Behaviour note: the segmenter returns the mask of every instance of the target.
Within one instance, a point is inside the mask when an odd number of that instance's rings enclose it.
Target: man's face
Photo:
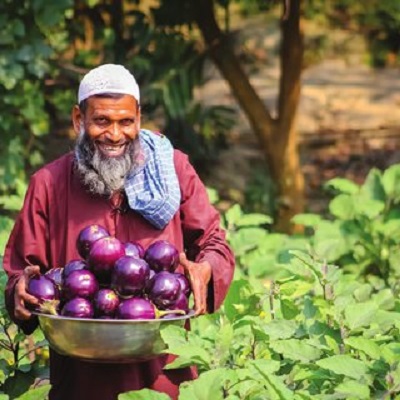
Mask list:
[[[140,111],[136,99],[128,94],[118,98],[89,97],[87,101],[87,107],[84,115],[76,105],[73,111],[73,122],[76,133],[80,133],[82,128],[92,142],[93,146],[98,149],[105,158],[111,158],[123,155],[128,146],[138,135],[140,127]]]
[[[139,141],[140,117],[140,112],[135,99],[131,96],[127,95],[119,98],[112,98],[92,97],[88,99],[85,111],[81,111],[78,106],[74,107],[72,117],[75,130],[78,136],[75,148],[76,166],[83,183],[91,193],[101,195],[110,195],[122,189],[124,185],[125,178],[137,165],[137,159],[140,149]]]

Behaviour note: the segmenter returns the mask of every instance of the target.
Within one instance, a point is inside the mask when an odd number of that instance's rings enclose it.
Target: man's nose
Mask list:
[[[107,134],[108,139],[114,142],[116,142],[120,141],[123,135],[123,132],[120,125],[116,122],[114,122],[109,128]]]

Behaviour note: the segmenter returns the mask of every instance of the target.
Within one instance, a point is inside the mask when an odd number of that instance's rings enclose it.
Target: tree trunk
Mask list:
[[[300,30],[300,8],[299,1],[288,2],[292,7],[288,12],[287,18],[282,22],[281,71],[279,100],[278,105],[279,115],[278,119],[273,119],[269,110],[250,83],[249,78],[244,71],[229,42],[219,27],[215,17],[213,0],[198,0],[191,3],[194,9],[193,14],[207,46],[210,56],[230,86],[233,94],[244,112],[262,147],[272,178],[277,186],[279,195],[278,204],[279,209],[276,223],[277,229],[288,232],[291,228],[290,220],[293,215],[303,210],[304,202],[303,180],[297,147],[297,134],[294,126],[300,93],[300,76],[302,65],[302,36]]]
[[[282,37],[280,53],[281,72],[279,90],[277,125],[273,135],[276,148],[272,162],[277,163],[274,170],[279,171],[276,180],[281,200],[276,228],[283,231],[288,231],[292,226],[290,220],[296,214],[303,212],[305,200],[304,195],[304,179],[301,169],[298,147],[298,133],[295,125],[300,98],[302,65],[303,59],[303,35],[301,29],[301,1],[292,0],[285,2],[288,8],[285,13],[285,17],[281,22],[281,29]]]

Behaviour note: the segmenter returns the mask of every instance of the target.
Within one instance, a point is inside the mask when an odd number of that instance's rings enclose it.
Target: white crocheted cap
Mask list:
[[[140,97],[139,87],[134,77],[124,66],[115,64],[104,64],[89,71],[83,78],[80,83],[78,93],[78,104],[89,97],[94,95],[106,93],[116,93],[130,95],[136,98],[139,103]]]

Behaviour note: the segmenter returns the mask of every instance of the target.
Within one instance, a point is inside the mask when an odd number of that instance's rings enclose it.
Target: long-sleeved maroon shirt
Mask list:
[[[220,228],[219,214],[209,202],[205,188],[185,155],[175,149],[174,162],[181,189],[181,207],[164,230],[156,229],[137,213],[125,206],[122,195],[114,196],[111,200],[89,194],[83,187],[73,168],[73,153],[68,154],[45,166],[32,176],[23,207],[18,217],[5,250],[3,264],[9,278],[6,290],[6,303],[10,314],[13,319],[15,284],[26,265],[40,265],[42,273],[51,268],[64,266],[69,260],[80,258],[75,245],[80,230],[91,224],[99,224],[107,228],[110,234],[124,242],[138,240],[145,248],[156,240],[163,239],[171,242],[181,251],[185,250],[189,259],[199,262],[206,260],[212,265],[212,279],[209,290],[209,312],[217,309],[223,301],[233,276],[235,258],[225,240],[225,233]],[[162,367],[171,360],[171,356],[164,356],[147,362],[127,364],[97,364],[63,356],[51,350],[50,355],[50,381],[52,385],[50,400],[78,400],[83,399],[116,400],[119,393],[148,387],[168,394],[173,398],[177,398],[179,384],[183,381],[196,378],[196,371],[190,368],[167,371]],[[28,335],[37,327],[37,321],[34,317],[31,321],[16,321]]]

